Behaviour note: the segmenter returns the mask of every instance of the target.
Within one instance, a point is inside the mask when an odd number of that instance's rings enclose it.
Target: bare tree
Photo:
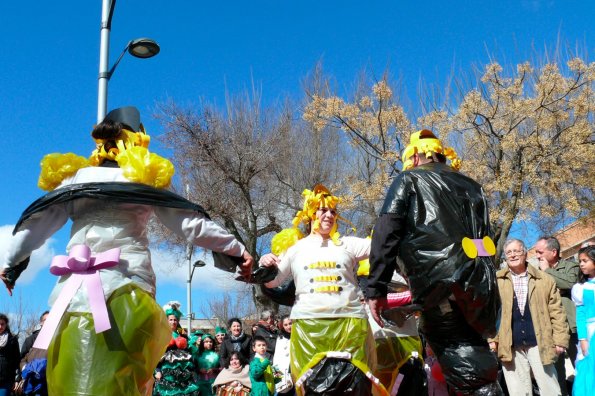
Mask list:
[[[301,192],[318,182],[325,182],[336,175],[331,171],[336,168],[334,163],[338,145],[324,145],[324,140],[335,134],[317,135],[298,117],[294,117],[295,111],[287,101],[278,106],[261,107],[259,95],[247,95],[228,97],[226,109],[222,110],[208,104],[183,108],[172,102],[161,105],[159,117],[165,128],[165,133],[160,139],[173,150],[173,161],[183,186],[189,186],[189,198],[201,204],[210,215],[237,237],[258,260],[263,251],[268,251],[268,242],[272,234],[290,226],[292,218],[301,205]],[[313,150],[322,150],[323,155],[311,155]],[[270,304],[266,299],[260,299],[259,304]]]
[[[251,288],[246,287],[238,291],[234,292],[225,291],[215,297],[210,298],[203,302],[200,307],[200,311],[204,317],[209,318],[210,323],[214,327],[221,323],[227,324],[229,319],[236,317],[241,319],[254,317],[257,313],[256,308],[252,302],[252,293]]]
[[[27,336],[31,334],[39,322],[39,317],[41,316],[42,310],[32,308],[23,297],[21,293],[18,293],[10,299],[4,299],[1,311],[8,316],[10,321],[9,325],[12,333],[18,336],[21,341]]]
[[[444,97],[434,96],[425,99],[424,114],[413,122],[394,96],[395,91],[386,77],[372,85],[368,96],[360,88],[350,100],[345,100],[331,93],[311,95],[303,117],[317,129],[331,126],[343,131],[362,156],[356,164],[359,180],[352,183],[351,194],[357,207],[364,207],[354,198],[365,195],[367,202],[380,202],[390,182],[389,176],[398,173],[398,155],[413,130],[429,128],[439,131],[442,140],[455,146],[463,160],[462,171],[481,183],[490,200],[498,256],[514,221],[527,220],[552,228],[553,220],[564,214],[576,217],[593,211],[593,188],[595,142],[594,125],[595,97],[593,93],[595,66],[575,57],[562,66],[556,62],[545,63],[536,70],[528,62],[519,65],[511,77],[506,76],[498,62],[487,65],[484,72],[475,79],[467,90],[462,77],[454,80],[460,96],[458,101],[448,86]],[[445,99],[456,101],[456,106],[432,102]]]
[[[516,71],[506,74],[497,62],[485,66],[484,73],[477,77],[475,88],[465,94],[456,110],[446,120],[444,127],[462,141],[464,149],[463,171],[481,183],[490,198],[491,218],[494,223],[498,252],[502,251],[503,244],[515,220],[527,220],[551,231],[563,216],[579,217],[592,209],[593,196],[592,181],[595,174],[595,130],[593,120],[595,113],[595,96],[592,91],[595,78],[595,63],[588,64],[580,58],[574,58],[565,63],[553,61],[534,68],[528,61],[518,65]]]

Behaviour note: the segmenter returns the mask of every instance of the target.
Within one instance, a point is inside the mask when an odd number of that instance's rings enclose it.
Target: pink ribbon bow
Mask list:
[[[115,248],[92,256],[89,246],[80,244],[72,246],[68,256],[61,255],[53,257],[50,272],[54,275],[61,276],[71,274],[51,310],[33,346],[40,349],[47,349],[51,340],[68,305],[81,285],[84,284],[87,290],[89,303],[95,326],[96,333],[100,333],[111,328],[100,276],[99,270],[116,266],[119,262],[120,248]]]

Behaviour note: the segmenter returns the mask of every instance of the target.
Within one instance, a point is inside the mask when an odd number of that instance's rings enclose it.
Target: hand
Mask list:
[[[367,302],[373,318],[380,326],[380,327],[384,327],[384,323],[381,318],[381,314],[383,310],[387,308],[387,303],[386,298],[370,298]]]
[[[274,266],[278,267],[280,260],[277,256],[272,253],[269,253],[262,256],[259,261],[260,266],[266,267],[270,267]]]
[[[544,271],[550,268],[549,264],[544,258],[540,258],[542,259],[539,259],[539,268],[543,271]]]
[[[156,379],[157,380],[159,381],[162,377],[162,373],[160,372],[156,372],[154,376]]]
[[[247,250],[244,250],[244,252],[242,256],[243,262],[240,266],[240,273],[243,278],[247,280],[249,280],[251,276],[252,269],[254,262],[254,261],[253,257],[249,254]]]
[[[4,283],[10,297],[11,295],[12,297],[12,292],[13,286],[8,280],[5,276],[5,272],[3,271],[1,272],[0,273],[0,278],[3,282]]]
[[[582,339],[579,341],[580,345],[580,346],[583,356],[587,356],[588,355],[589,345],[589,341],[585,339]]]
[[[556,355],[563,355],[565,352],[566,350],[567,349],[561,346],[556,345]]]
[[[498,343],[494,341],[490,342],[489,343],[489,347],[492,352],[497,352],[498,347]]]

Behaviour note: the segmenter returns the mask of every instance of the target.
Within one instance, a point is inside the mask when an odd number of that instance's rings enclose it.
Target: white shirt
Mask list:
[[[296,288],[296,300],[291,312],[291,319],[348,317],[367,318],[365,311],[359,297],[356,275],[356,268],[359,261],[368,257],[370,249],[370,239],[351,237],[341,237],[339,245],[335,245],[332,240],[323,238],[315,233],[304,238],[288,249],[281,259],[278,276],[273,280],[265,285],[269,287],[277,287],[292,275]]]
[[[129,283],[133,283],[155,296],[155,275],[152,268],[147,233],[147,223],[154,213],[164,225],[188,241],[205,248],[235,256],[242,256],[244,248],[233,236],[203,215],[194,211],[144,205],[116,203],[105,200],[80,198],[66,203],[53,205],[29,218],[12,238],[1,263],[2,269],[14,266],[30,255],[32,251],[38,248],[70,219],[72,220],[71,237],[66,250],[77,244],[86,244],[94,254],[114,248],[120,248],[120,265],[99,271],[106,300],[113,291]],[[94,167],[81,168],[74,176],[63,181],[56,191],[61,187],[73,184],[93,182],[128,182],[120,168]],[[71,301],[68,311],[81,312],[88,312],[89,308],[86,292],[82,286]],[[62,276],[50,296],[48,305],[52,306],[61,291],[67,276]]]

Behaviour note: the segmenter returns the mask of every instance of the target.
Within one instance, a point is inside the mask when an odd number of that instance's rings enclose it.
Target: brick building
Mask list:
[[[595,241],[595,217],[589,217],[580,219],[567,226],[553,235],[557,238],[561,246],[561,250],[560,254],[562,259],[575,258],[581,244],[588,241]],[[533,258],[535,255],[535,250],[533,246],[528,253],[528,258]]]

